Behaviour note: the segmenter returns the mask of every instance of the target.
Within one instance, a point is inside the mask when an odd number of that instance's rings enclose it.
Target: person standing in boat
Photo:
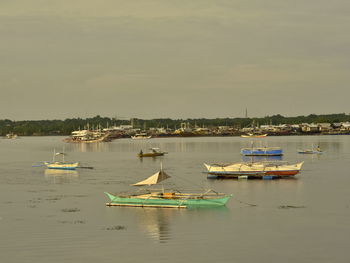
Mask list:
[[[319,145],[318,145],[316,150],[319,152],[321,152],[321,149]]]

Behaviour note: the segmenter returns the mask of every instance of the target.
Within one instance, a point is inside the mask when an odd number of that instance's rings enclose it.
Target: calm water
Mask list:
[[[167,138],[138,141],[123,139],[107,143],[86,145],[64,144],[61,137],[25,137],[15,140],[0,139],[0,262],[86,262],[293,262],[349,262],[350,220],[350,136],[297,136],[293,137],[269,137],[259,140],[271,146],[282,146],[285,152],[283,159],[292,162],[305,161],[302,173],[294,179],[266,181],[256,180],[207,180],[202,162],[226,162],[241,161],[240,148],[250,146],[250,140],[236,137],[224,138]],[[210,188],[235,195],[223,209],[173,209],[106,207],[104,191],[118,192],[132,189],[129,185],[157,171],[161,163],[172,177],[166,184],[186,188]],[[42,167],[32,167],[33,163],[51,159],[53,149],[62,150],[63,145],[70,161],[79,161],[86,166],[94,166],[93,170],[83,169],[70,173],[49,173]],[[139,160],[136,155],[141,148],[145,151],[150,147],[158,147],[170,153],[164,157]],[[318,145],[326,152],[320,156],[296,154],[298,149],[308,148]],[[300,208],[280,208],[287,205]]]

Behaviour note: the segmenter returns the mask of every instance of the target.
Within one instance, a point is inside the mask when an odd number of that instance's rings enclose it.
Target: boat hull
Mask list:
[[[108,206],[120,206],[143,207],[153,207],[176,208],[201,207],[211,207],[224,206],[228,201],[231,197],[230,195],[226,195],[222,197],[206,199],[197,198],[195,199],[188,198],[184,199],[160,198],[148,198],[126,197],[122,197],[108,193],[104,193],[110,198],[110,202],[105,204]]]
[[[319,151],[315,151],[309,150],[311,151],[305,150],[307,151],[298,151],[299,154],[321,154],[324,152]]]
[[[253,148],[251,149],[247,148],[241,150],[241,154],[245,156],[282,156],[283,154],[283,150],[281,149],[277,149],[259,148],[255,149]]]
[[[208,178],[238,178],[241,176],[249,176],[246,178],[262,178],[265,176],[269,176],[280,177],[278,178],[293,176],[299,173],[303,164],[303,162],[291,165],[289,164],[283,165],[275,165],[267,163],[239,163],[224,165],[212,165],[204,164],[207,169],[208,173]]]
[[[267,136],[267,134],[263,134],[259,135],[241,135],[242,138],[263,138]]]
[[[138,154],[138,157],[153,157],[160,156],[164,156],[165,153],[161,152],[157,153],[148,153]]]
[[[153,137],[151,136],[131,136],[131,139],[136,140],[141,140],[150,139]]]
[[[48,169],[65,170],[74,170],[78,167],[79,163],[66,164],[54,163],[46,163],[46,165]]]

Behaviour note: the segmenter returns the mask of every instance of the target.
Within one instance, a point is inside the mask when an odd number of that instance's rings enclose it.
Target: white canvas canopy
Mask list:
[[[170,178],[171,177],[164,172],[162,170],[158,172],[144,180],[139,182],[135,184],[132,185],[134,186],[153,185],[154,185],[168,178]]]

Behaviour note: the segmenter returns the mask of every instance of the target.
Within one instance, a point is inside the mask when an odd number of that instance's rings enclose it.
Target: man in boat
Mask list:
[[[141,156],[143,153],[142,148],[139,153]]]
[[[321,152],[320,145],[319,147],[318,145],[316,150],[319,152]]]

